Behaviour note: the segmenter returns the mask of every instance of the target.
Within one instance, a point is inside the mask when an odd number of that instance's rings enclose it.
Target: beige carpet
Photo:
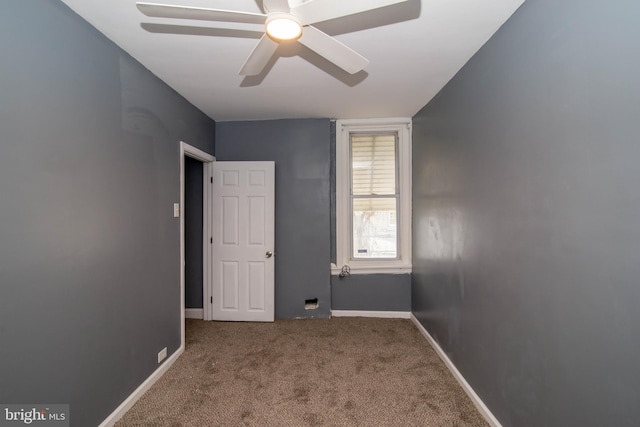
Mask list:
[[[433,350],[410,321],[393,319],[334,318],[329,320],[283,320],[272,323],[234,323],[187,320],[185,352],[159,381],[141,398],[116,426],[434,426],[488,426]]]

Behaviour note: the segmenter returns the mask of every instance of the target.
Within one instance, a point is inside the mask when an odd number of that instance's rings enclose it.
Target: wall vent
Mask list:
[[[305,310],[313,310],[317,309],[319,305],[318,303],[318,299],[316,298],[312,299],[306,299],[305,302]]]

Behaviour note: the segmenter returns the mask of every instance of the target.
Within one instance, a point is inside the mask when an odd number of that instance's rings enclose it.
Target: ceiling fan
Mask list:
[[[153,17],[258,24],[265,24],[265,33],[240,69],[239,74],[246,76],[259,75],[269,61],[281,42],[297,41],[352,75],[367,67],[369,61],[365,58],[333,37],[312,26],[311,24],[330,20],[404,2],[408,0],[291,0],[291,7],[288,0],[263,0],[263,9],[265,13],[254,13],[239,11],[137,2],[137,7],[145,16]]]

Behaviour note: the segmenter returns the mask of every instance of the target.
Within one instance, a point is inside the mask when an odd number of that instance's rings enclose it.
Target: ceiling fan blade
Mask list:
[[[298,40],[301,43],[344,70],[351,74],[358,72],[368,65],[369,61],[353,50],[329,35],[311,26],[305,26],[302,35]]]
[[[262,71],[277,49],[279,44],[265,34],[264,34],[241,68],[239,72],[240,75],[249,76],[258,75]]]
[[[135,4],[141,12],[147,16],[152,17],[201,20],[228,22],[250,23],[263,24],[267,16],[263,14],[245,12],[214,9],[190,7],[139,2]]]
[[[350,15],[367,11],[407,1],[407,0],[311,0],[291,8],[291,13],[304,25],[311,24]]]
[[[288,0],[263,0],[263,8],[267,13],[272,12],[278,12],[289,13],[290,8],[289,5]]]

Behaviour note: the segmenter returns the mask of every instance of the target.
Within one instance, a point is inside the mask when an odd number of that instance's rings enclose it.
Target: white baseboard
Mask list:
[[[331,317],[358,317],[381,318],[394,318],[409,319],[412,312],[396,311],[369,311],[347,310],[331,310]]]
[[[172,365],[185,350],[182,346],[161,365],[126,399],[98,426],[100,427],[112,427],[142,396]]]
[[[202,308],[185,308],[185,318],[199,319],[203,319],[204,317]]]
[[[472,388],[459,371],[440,346],[412,313],[411,312],[410,318],[418,329],[427,340],[447,367],[476,407],[483,417],[491,427],[502,427],[500,423]]]

